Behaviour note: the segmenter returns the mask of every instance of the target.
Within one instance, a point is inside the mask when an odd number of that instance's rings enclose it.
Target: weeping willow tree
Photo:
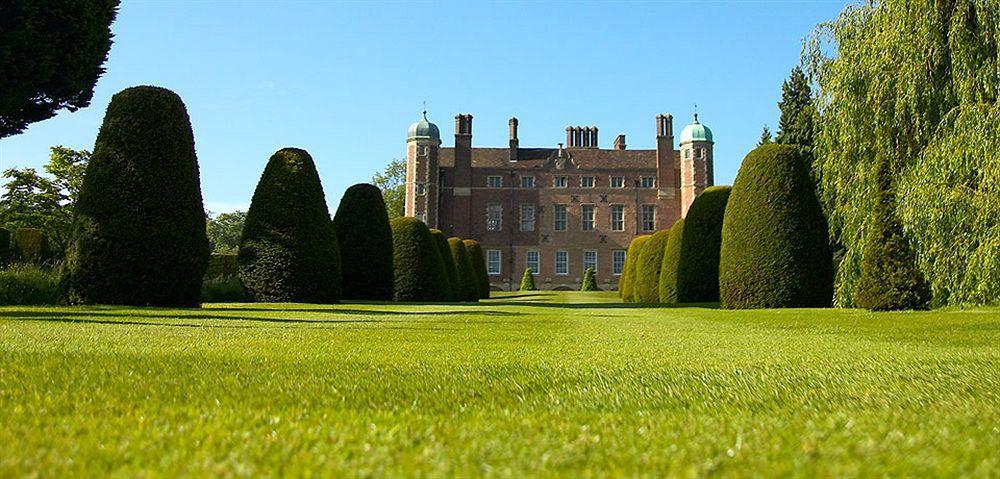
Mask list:
[[[985,303],[1000,301],[1000,268],[997,217],[1000,212],[997,99],[1000,94],[998,42],[1000,0],[939,0],[931,1],[880,1],[848,7],[832,22],[820,25],[807,40],[803,60],[817,93],[815,171],[834,241],[842,246],[837,275],[837,303],[849,306],[860,275],[861,254],[873,207],[880,196],[877,165],[888,165],[893,179],[889,187],[896,193],[898,217],[917,254],[919,266],[931,283],[936,304]]]

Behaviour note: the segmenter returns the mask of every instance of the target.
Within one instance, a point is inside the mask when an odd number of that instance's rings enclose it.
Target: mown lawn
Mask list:
[[[0,477],[105,475],[200,476],[316,475],[401,476],[696,476],[857,475],[998,476],[1000,465],[1000,309],[883,314],[844,310],[721,311],[709,308],[640,308],[617,304],[613,293],[534,293],[513,295],[474,305],[345,304],[333,306],[217,304],[199,310],[0,307]]]

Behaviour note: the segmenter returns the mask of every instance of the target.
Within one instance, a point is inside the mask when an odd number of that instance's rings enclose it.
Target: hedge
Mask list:
[[[55,305],[61,303],[64,296],[59,268],[48,268],[33,264],[21,263],[23,264],[13,264],[0,270],[0,306],[13,305]]]
[[[477,279],[477,286],[480,299],[488,299],[490,296],[490,283],[486,268],[485,257],[480,245],[477,241],[470,239],[465,239],[464,242],[472,263]]]
[[[627,249],[626,260],[622,274],[619,280],[619,296],[625,302],[635,302],[635,267],[639,255],[645,242],[649,239],[650,235],[643,235],[634,238]]]
[[[456,265],[460,298],[461,301],[474,302],[479,300],[479,286],[472,261],[464,242],[461,238],[451,237],[448,242],[452,257]]]
[[[447,275],[439,249],[428,228],[423,222],[411,217],[400,217],[389,221],[393,235],[394,279],[394,301],[445,301],[449,296]]]
[[[205,279],[225,279],[238,277],[239,271],[238,255],[227,253],[211,253],[208,265],[205,275]]]
[[[664,303],[678,303],[679,263],[680,259],[685,226],[685,219],[682,218],[677,220],[669,231],[668,239],[665,246],[661,264],[661,271],[658,286],[658,294],[659,302]]]
[[[816,195],[814,185],[804,158],[793,146],[772,144],[759,147],[746,156],[735,181],[724,216],[720,257],[720,300],[724,307],[735,308],[827,307],[831,303],[833,291],[833,263],[828,241],[827,224]]]
[[[685,218],[683,228],[683,239],[680,244],[680,248],[676,279],[678,302],[719,302],[719,257],[721,246],[722,227],[726,207],[731,190],[729,186],[709,187],[696,197],[689,209]]]
[[[286,148],[278,151],[270,158],[257,185],[248,210],[239,246],[239,276],[251,297],[257,301],[286,302],[335,303],[341,298],[341,264],[336,232],[328,211],[322,186],[312,158],[304,149]]]
[[[392,234],[383,197],[379,188],[370,184],[362,183],[353,185],[346,190],[340,202],[333,220],[338,240],[341,262],[343,298],[361,300],[390,300],[393,294],[393,279]]]
[[[461,293],[459,289],[459,284],[458,271],[447,239],[441,230],[435,229],[429,229],[431,234],[439,251],[446,274],[447,284],[446,292],[448,301],[459,301],[461,297]]]
[[[12,258],[12,239],[11,232],[4,228],[0,228],[0,267],[4,266],[10,262]]]
[[[645,303],[659,303],[659,290],[658,285],[663,255],[670,230],[663,230],[652,234],[642,247],[635,266],[634,291],[636,302]]]
[[[13,255],[15,259],[21,262],[37,264],[41,264],[47,261],[51,256],[51,252],[47,235],[41,229],[33,228],[17,228],[14,233],[13,244]]]
[[[173,91],[152,86],[126,88],[112,97],[86,169],[75,207],[70,246],[66,255],[70,301],[85,303],[168,306],[198,306],[200,299],[202,282],[209,258],[209,243],[206,233],[206,220],[200,187],[200,176],[190,121],[184,103]]]

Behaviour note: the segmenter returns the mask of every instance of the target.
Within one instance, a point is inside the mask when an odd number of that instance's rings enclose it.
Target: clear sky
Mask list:
[[[474,114],[474,146],[506,146],[508,117],[517,116],[522,147],[553,147],[564,139],[566,125],[599,126],[601,146],[608,147],[618,133],[626,134],[629,148],[654,148],[655,114],[672,113],[677,135],[697,108],[701,120],[715,132],[716,184],[731,184],[744,155],[755,146],[764,123],[776,131],[781,83],[799,61],[803,38],[819,23],[835,18],[846,2],[567,2],[457,3],[282,1],[124,1],[113,31],[117,37],[91,107],[31,125],[25,133],[0,141],[0,167],[43,166],[52,145],[91,150],[106,107],[113,93],[132,85],[151,84],[169,88],[182,95],[192,119],[206,207],[215,212],[246,208],[268,157],[283,146],[307,148],[317,162],[330,208],[334,210],[344,190],[353,183],[367,181],[392,158],[405,157],[405,131],[427,101],[428,117],[440,127],[445,146],[452,146],[456,113]]]

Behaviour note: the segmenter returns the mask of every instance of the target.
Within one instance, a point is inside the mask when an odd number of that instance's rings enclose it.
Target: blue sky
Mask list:
[[[534,3],[255,1],[125,1],[113,29],[116,36],[105,74],[99,82],[90,108],[31,125],[25,133],[0,141],[0,167],[43,166],[52,144],[91,150],[110,96],[125,87],[142,84],[162,85],[179,93],[186,103],[194,129],[206,207],[215,212],[246,208],[266,161],[275,150],[289,145],[307,149],[316,160],[331,209],[335,209],[344,190],[353,183],[367,181],[392,158],[405,156],[405,132],[426,101],[430,119],[440,127],[445,145],[452,146],[456,113],[474,114],[474,146],[506,146],[508,117],[518,116],[521,146],[553,146],[564,140],[566,125],[597,125],[602,146],[610,146],[615,135],[625,132],[629,148],[653,148],[655,114],[673,113],[677,133],[690,119],[696,103],[701,120],[715,131],[716,184],[731,184],[744,155],[755,145],[765,122],[776,131],[781,82],[799,61],[803,39],[818,23],[835,18],[846,2],[732,2]]]

